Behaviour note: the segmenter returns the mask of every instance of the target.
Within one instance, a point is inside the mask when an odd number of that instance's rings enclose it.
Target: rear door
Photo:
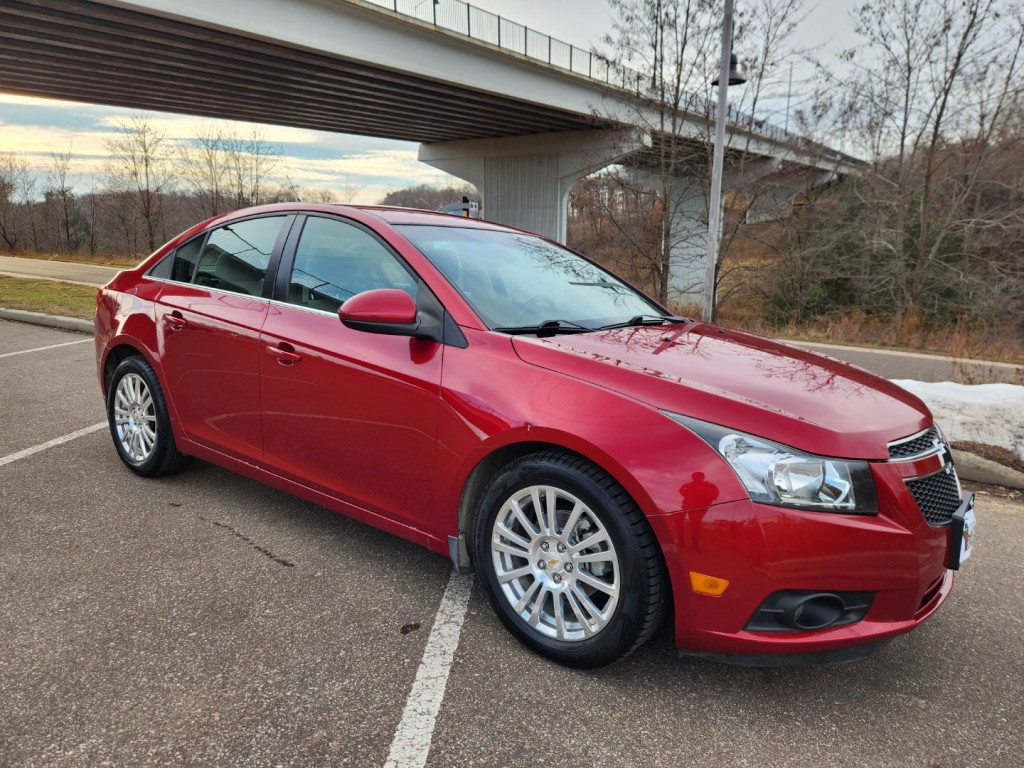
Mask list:
[[[417,278],[382,238],[358,223],[338,217],[310,215],[297,225],[282,261],[277,300],[271,305],[260,340],[263,345],[261,391],[266,462],[276,471],[338,498],[419,528],[431,528],[423,512],[433,507],[434,467],[443,345],[434,341],[366,333],[344,327],[336,311],[351,296],[373,288],[399,288],[415,297],[420,289]]]
[[[268,312],[271,277],[282,248],[290,215],[273,215],[235,221],[214,229],[176,249],[171,278],[159,295],[156,309],[163,370],[168,390],[186,436],[198,443],[252,463],[261,460],[263,447],[259,397],[260,333]]]

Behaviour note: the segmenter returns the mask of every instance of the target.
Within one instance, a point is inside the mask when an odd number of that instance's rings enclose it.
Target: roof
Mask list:
[[[391,225],[422,225],[445,226],[492,230],[509,230],[513,229],[497,223],[469,218],[447,213],[409,208],[381,206],[291,202],[262,205],[236,210],[210,220],[231,220],[259,214],[301,212],[311,212],[332,213],[342,215],[358,212],[372,216]]]

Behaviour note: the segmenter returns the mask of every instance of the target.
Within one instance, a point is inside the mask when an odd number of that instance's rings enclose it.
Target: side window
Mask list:
[[[380,288],[395,288],[404,290],[415,298],[417,293],[416,280],[394,255],[370,234],[358,227],[338,220],[316,217],[308,217],[298,243],[288,291],[288,302],[297,305],[332,312],[336,311],[345,300],[363,291]]]
[[[167,280],[174,280],[182,282],[190,282],[195,263],[203,242],[203,235],[199,236],[179,246],[175,250],[161,258],[147,273],[150,277]]]
[[[200,236],[176,248],[170,279],[182,282],[190,282],[204,238]]]
[[[269,260],[285,216],[273,216],[232,223],[212,231],[203,250],[196,272],[195,283],[201,285],[253,296],[261,296]]]

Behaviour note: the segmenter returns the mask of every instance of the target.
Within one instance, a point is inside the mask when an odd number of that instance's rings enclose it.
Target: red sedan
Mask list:
[[[489,223],[411,210],[313,205],[277,205],[239,211],[197,225],[100,290],[95,321],[98,369],[115,449],[132,472],[148,477],[170,474],[197,456],[449,555],[459,568],[474,568],[498,617],[524,644],[564,664],[592,668],[620,658],[648,639],[667,615],[673,618],[677,646],[693,654],[776,663],[857,658],[926,620],[949,595],[954,571],[969,554],[974,525],[973,496],[962,491],[947,448],[924,404],[900,388],[855,367],[766,339],[673,315],[598,265],[544,238]]]

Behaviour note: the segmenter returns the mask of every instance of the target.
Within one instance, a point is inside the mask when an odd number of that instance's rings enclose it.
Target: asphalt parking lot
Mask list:
[[[103,427],[31,453],[32,449],[103,422],[90,338],[0,320],[0,766],[146,766],[151,765],[384,766],[407,717],[403,718],[451,572],[448,561],[416,546],[204,463],[172,478],[147,482],[123,469]],[[603,670],[583,672],[562,669],[527,652],[507,634],[474,588],[446,679],[426,680],[443,691],[436,722],[427,733],[427,766],[889,766],[935,768],[1024,765],[1024,560],[1024,502],[979,487],[979,540],[947,604],[925,625],[868,660],[831,668],[748,669],[677,657],[667,630],[631,657]]]

